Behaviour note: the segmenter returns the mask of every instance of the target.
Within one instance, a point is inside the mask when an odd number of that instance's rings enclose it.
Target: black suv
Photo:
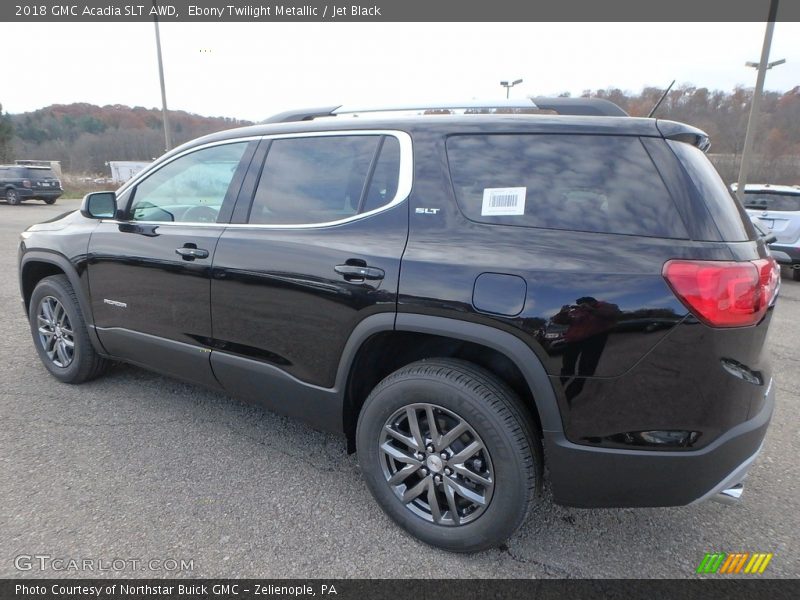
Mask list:
[[[54,204],[63,193],[60,180],[54,174],[50,167],[21,165],[0,165],[0,190],[9,205],[17,205],[24,200],[35,199],[43,200],[47,204]]]
[[[100,375],[111,360],[122,360],[251,400],[345,436],[379,505],[401,526],[425,542],[450,550],[474,551],[502,543],[523,521],[547,468],[555,502],[582,507],[680,506],[713,497],[736,501],[746,472],[761,446],[773,408],[774,390],[765,342],[779,283],[777,265],[703,152],[709,140],[701,131],[681,123],[630,117],[609,102],[579,99],[538,99],[537,105],[561,114],[367,115],[347,116],[344,108],[278,115],[265,124],[206,136],[171,151],[116,192],[89,193],[79,210],[23,232],[18,265],[22,297],[37,352],[48,371],[64,382],[79,383]]]

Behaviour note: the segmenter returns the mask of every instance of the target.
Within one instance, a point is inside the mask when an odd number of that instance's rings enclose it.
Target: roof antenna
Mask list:
[[[671,89],[675,82],[675,80],[673,80],[663,94],[656,104],[647,116],[648,118],[652,118],[655,113]]]

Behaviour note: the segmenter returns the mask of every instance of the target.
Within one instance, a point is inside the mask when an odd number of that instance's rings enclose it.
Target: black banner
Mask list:
[[[705,22],[766,21],[770,0],[671,0],[664,2],[641,0],[490,0],[359,0],[347,2],[329,2],[314,0],[286,2],[215,0],[85,0],[78,2],[67,0],[4,0],[0,5],[0,21],[15,22],[125,22],[152,21],[154,17],[166,22],[286,22],[309,21],[342,22],[346,21],[377,22],[484,22],[627,21]],[[787,21],[800,21],[800,3],[796,0],[781,0],[776,20]]]
[[[704,600],[716,598],[751,600],[780,600],[797,598],[800,586],[796,580],[738,579],[709,578],[702,580],[440,580],[259,580],[211,579],[197,580],[177,579],[167,580],[104,579],[86,580],[74,579],[0,580],[0,598],[19,600],[29,599],[44,600],[143,600],[147,599],[172,600],[206,599],[211,600],[245,600],[319,598],[342,600],[380,598],[388,600],[456,600],[487,599],[584,600]]]

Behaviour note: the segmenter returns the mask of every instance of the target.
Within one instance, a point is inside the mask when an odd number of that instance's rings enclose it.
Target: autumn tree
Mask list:
[[[13,150],[12,142],[14,131],[10,118],[7,114],[3,113],[2,104],[0,104],[0,163],[11,162]]]

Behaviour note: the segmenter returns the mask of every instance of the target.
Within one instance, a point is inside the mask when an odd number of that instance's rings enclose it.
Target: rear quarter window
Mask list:
[[[750,222],[742,206],[729,190],[714,167],[702,151],[688,143],[670,140],[668,143],[678,158],[681,164],[688,175],[695,189],[695,201],[704,203],[721,236],[723,241],[744,241],[750,239],[752,230],[749,226]]]
[[[686,229],[666,188],[644,147],[637,137],[559,134],[488,134],[484,135],[454,135],[447,139],[447,154],[457,202],[467,218],[478,222],[503,225],[674,238],[688,238]]]
[[[7,179],[22,179],[27,177],[26,170],[21,169],[12,167],[8,168],[0,170],[0,176],[1,176]]]

